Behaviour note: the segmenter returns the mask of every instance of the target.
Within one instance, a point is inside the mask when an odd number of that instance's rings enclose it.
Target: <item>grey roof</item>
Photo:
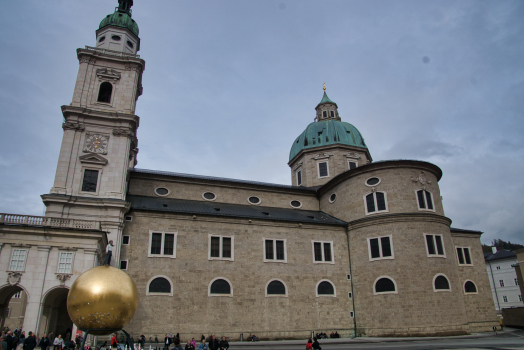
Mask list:
[[[131,209],[138,210],[157,211],[201,215],[221,216],[242,218],[309,223],[344,226],[348,223],[320,211],[313,211],[288,208],[263,207],[252,205],[246,205],[200,201],[145,196],[131,195],[127,195],[126,200],[131,203]]]
[[[172,172],[161,171],[153,170],[130,168],[130,172],[149,174],[178,177],[204,180],[229,182],[271,187],[307,191],[315,193],[318,187],[312,187],[294,186],[279,184],[261,182],[255,181],[234,179],[217,177],[210,176],[189,174]]]
[[[450,231],[453,232],[470,233],[478,234],[482,234],[484,232],[480,231],[472,230],[462,229],[450,227]]]
[[[491,252],[485,252],[484,254],[484,258],[486,262],[490,261],[506,259],[512,258],[516,258],[516,253],[505,249],[503,249],[496,251],[498,252],[494,254]]]

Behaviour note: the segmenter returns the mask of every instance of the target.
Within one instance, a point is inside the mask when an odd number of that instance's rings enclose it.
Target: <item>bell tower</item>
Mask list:
[[[135,114],[136,102],[142,91],[142,75],[146,62],[137,55],[140,45],[138,25],[131,16],[132,0],[120,0],[113,14],[108,15],[102,20],[96,33],[96,46],[77,49],[79,68],[71,103],[61,107],[64,119],[62,126],[64,131],[54,183],[49,193],[41,196],[46,207],[47,217],[100,221],[102,229],[108,233],[108,240],[113,240],[114,245],[112,265],[118,266],[124,213],[128,211],[130,205],[125,200],[128,170],[137,164],[138,143],[137,132],[140,118]]]

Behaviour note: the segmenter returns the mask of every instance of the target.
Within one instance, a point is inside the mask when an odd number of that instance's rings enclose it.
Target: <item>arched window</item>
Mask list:
[[[380,277],[375,281],[374,288],[374,293],[377,294],[397,294],[397,289],[394,280],[388,277]]]
[[[336,296],[335,289],[334,285],[329,281],[327,280],[321,280],[317,285],[317,296]]]
[[[477,293],[477,288],[474,282],[470,281],[466,281],[464,285],[464,292],[467,293]]]
[[[211,283],[209,289],[209,295],[215,295],[222,296],[226,295],[228,296],[232,296],[232,290],[230,282],[224,278],[215,278]]]
[[[434,207],[433,200],[431,192],[430,192],[426,190],[418,190],[416,192],[419,210],[429,210],[434,211]]]
[[[272,280],[267,284],[266,289],[266,296],[273,295],[282,296],[286,296],[287,294],[286,287],[282,281],[278,280]]]
[[[388,212],[387,203],[387,197],[385,192],[373,192],[364,196],[366,215],[369,214],[379,212]]]
[[[155,276],[149,281],[147,289],[147,295],[173,295],[172,290],[172,284],[170,280],[165,276]]]
[[[449,281],[446,276],[442,275],[437,275],[434,279],[434,290],[437,291],[450,291],[450,285]]]
[[[100,86],[98,98],[98,102],[102,102],[109,103],[111,102],[111,98],[112,92],[113,87],[111,83],[107,82],[104,82],[100,84]]]

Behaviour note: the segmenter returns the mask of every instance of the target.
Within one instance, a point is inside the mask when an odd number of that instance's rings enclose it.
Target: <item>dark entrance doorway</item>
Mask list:
[[[69,317],[67,310],[67,297],[69,289],[62,287],[49,290],[43,301],[39,332],[40,334],[53,332],[53,338],[61,335],[64,340],[68,340],[71,339],[71,334],[73,326],[73,323]],[[53,341],[54,339],[49,339]]]

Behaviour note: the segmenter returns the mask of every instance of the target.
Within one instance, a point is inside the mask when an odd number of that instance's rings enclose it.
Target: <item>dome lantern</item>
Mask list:
[[[140,47],[139,29],[137,23],[132,17],[131,7],[133,6],[133,0],[118,0],[119,5],[115,9],[114,13],[106,16],[100,23],[99,28],[97,31],[97,42],[96,47],[114,51],[118,51],[126,53],[135,54],[139,51]]]

